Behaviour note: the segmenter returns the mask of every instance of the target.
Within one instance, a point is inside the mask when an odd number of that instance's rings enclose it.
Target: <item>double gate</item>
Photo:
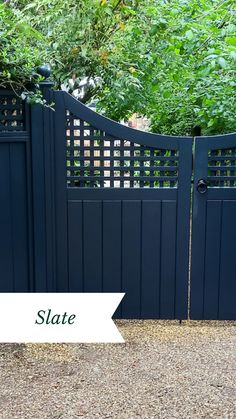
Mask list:
[[[86,107],[65,92],[49,90],[50,84],[46,82],[42,86],[46,100],[55,102],[55,111],[35,105],[29,111],[21,101],[8,92],[2,92],[0,136],[0,200],[0,264],[1,272],[0,291],[65,292],[125,292],[126,295],[115,317],[132,318],[191,319],[236,319],[236,134],[212,137],[176,137],[151,134],[131,129],[99,115]]]

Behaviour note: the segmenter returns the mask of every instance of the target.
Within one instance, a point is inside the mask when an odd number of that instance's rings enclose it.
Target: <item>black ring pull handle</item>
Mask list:
[[[200,179],[199,181],[198,179],[197,186],[197,191],[201,194],[202,194],[206,193],[207,189],[207,183],[205,179]]]

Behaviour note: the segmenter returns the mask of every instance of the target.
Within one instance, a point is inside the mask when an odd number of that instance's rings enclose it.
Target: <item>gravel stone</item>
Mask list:
[[[236,419],[236,322],[190,321],[183,321],[181,325],[176,321],[130,321],[120,320],[116,323],[126,342],[122,344],[0,344],[0,419],[74,419],[78,418],[93,419],[193,419],[210,418]]]

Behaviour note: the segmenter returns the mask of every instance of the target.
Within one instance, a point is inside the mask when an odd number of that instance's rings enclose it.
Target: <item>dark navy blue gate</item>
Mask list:
[[[37,104],[29,107],[12,92],[1,91],[0,116],[0,292],[125,292],[126,296],[116,315],[123,318],[210,319],[236,319],[236,311],[236,134],[195,138],[193,148],[193,138],[164,136],[131,129],[101,116],[86,107],[65,92],[50,90],[51,82],[44,82],[41,87],[48,102],[54,102],[55,111]],[[191,210],[191,179],[194,175],[192,215]],[[190,230],[192,247],[191,258],[189,250]],[[194,149],[194,165],[192,159]]]
[[[119,315],[126,318],[187,318],[189,221],[192,153],[192,138],[169,137],[151,134],[131,129],[100,116],[83,105],[66,93],[55,92],[57,134],[55,147],[56,153],[57,238],[57,282],[59,291],[86,292],[127,292]]]
[[[206,137],[197,137],[195,141],[194,188],[192,254],[191,295],[190,317],[194,319],[236,319],[236,133],[222,136]]]

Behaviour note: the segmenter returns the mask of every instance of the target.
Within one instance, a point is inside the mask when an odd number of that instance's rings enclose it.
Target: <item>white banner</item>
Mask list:
[[[123,343],[124,341],[116,326],[111,318],[119,304],[124,296],[124,293],[0,293],[0,342],[11,343],[9,342],[30,343],[67,343]]]

